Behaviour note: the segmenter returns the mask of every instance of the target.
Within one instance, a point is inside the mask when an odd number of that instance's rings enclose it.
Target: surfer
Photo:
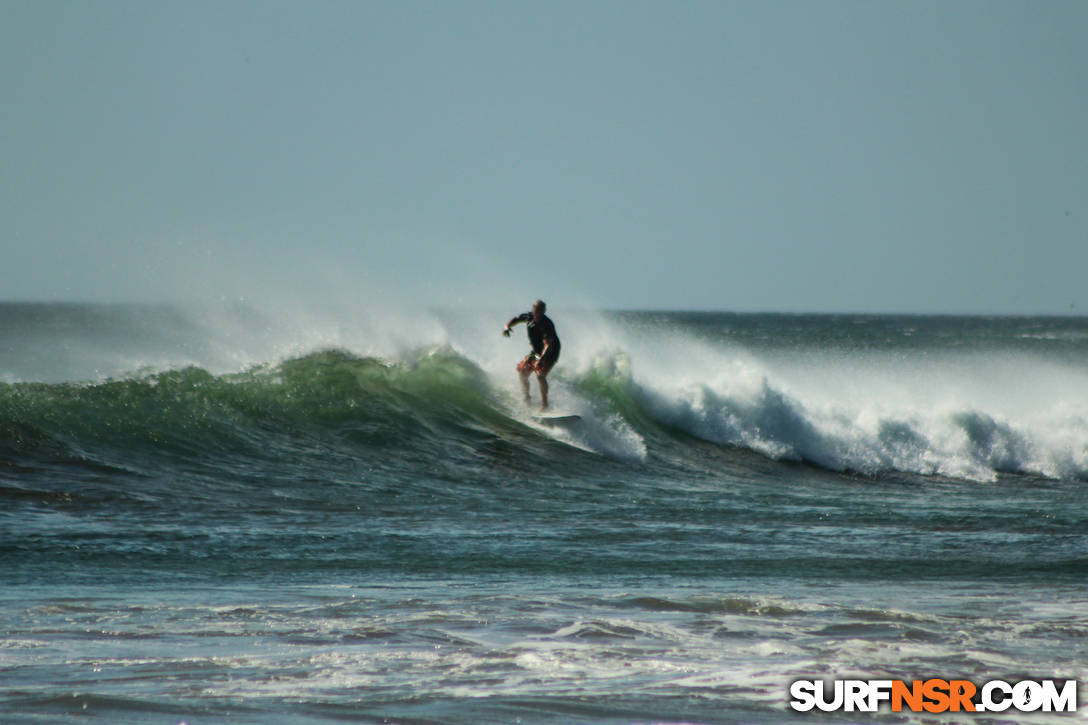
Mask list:
[[[528,336],[532,351],[517,366],[526,403],[530,402],[529,374],[535,372],[538,379],[542,403],[542,411],[548,410],[548,390],[547,375],[558,360],[560,352],[560,342],[553,323],[545,314],[546,304],[539,299],[534,302],[531,312],[527,312],[513,318],[507,323],[503,331],[504,336],[509,337],[512,326],[522,322],[526,323]]]

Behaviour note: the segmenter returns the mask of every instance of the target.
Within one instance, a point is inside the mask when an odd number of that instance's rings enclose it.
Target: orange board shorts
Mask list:
[[[518,372],[526,375],[535,372],[539,375],[547,375],[555,364],[559,355],[549,355],[547,359],[542,359],[534,352],[526,356],[517,366]],[[537,360],[540,361],[538,366]]]

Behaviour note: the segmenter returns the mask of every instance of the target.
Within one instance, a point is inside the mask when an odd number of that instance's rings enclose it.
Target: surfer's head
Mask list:
[[[546,310],[546,303],[542,300],[538,299],[533,303],[532,310],[534,317],[538,318],[544,315]]]

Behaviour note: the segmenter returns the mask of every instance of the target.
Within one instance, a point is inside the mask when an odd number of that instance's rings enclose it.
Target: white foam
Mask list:
[[[630,393],[660,422],[712,442],[745,447],[776,459],[807,461],[830,469],[872,473],[900,471],[991,481],[1001,472],[1018,472],[1060,479],[1088,478],[1088,371],[1058,362],[1015,353],[963,353],[939,356],[817,352],[762,357],[742,348],[684,338],[680,335],[614,336],[585,367],[620,376],[630,374]]]

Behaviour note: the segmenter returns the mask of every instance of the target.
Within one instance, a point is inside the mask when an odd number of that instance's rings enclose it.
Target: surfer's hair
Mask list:
[[[538,307],[541,313],[546,313],[546,304],[543,300],[537,299],[533,305],[534,309]]]

